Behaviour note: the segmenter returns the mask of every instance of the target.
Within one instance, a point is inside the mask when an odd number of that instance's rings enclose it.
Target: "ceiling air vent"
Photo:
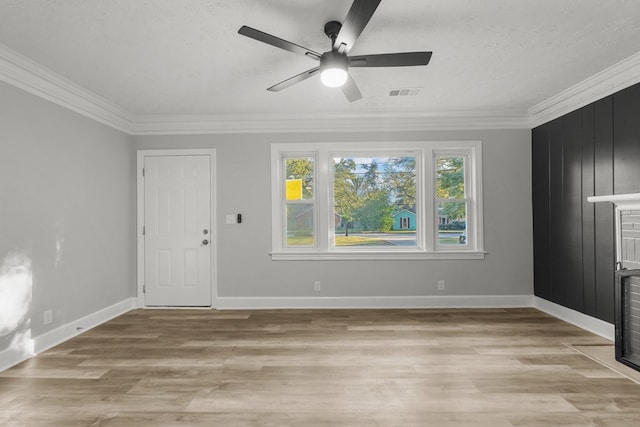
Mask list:
[[[415,88],[403,88],[391,89],[389,92],[389,96],[393,97],[402,96],[416,96],[420,94],[423,88],[419,87]]]

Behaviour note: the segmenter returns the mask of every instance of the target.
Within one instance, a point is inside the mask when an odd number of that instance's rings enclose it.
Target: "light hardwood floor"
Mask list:
[[[640,426],[640,385],[573,349],[570,345],[604,345],[610,342],[533,309],[423,310],[289,310],[267,311],[134,310],[0,374],[0,426],[167,426],[186,425],[219,426],[556,426]]]

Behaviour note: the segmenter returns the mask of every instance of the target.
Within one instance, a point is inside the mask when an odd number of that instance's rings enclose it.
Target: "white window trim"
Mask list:
[[[272,143],[271,149],[272,217],[272,250],[271,255],[273,260],[443,260],[484,259],[482,183],[482,141],[416,141],[396,142],[341,143]],[[334,221],[330,220],[333,194],[333,174],[330,170],[330,159],[335,155],[371,155],[374,150],[376,155],[397,155],[400,151],[415,156],[421,178],[416,181],[416,247],[399,247],[391,251],[386,248],[374,248],[332,247],[335,230]],[[467,217],[467,241],[471,243],[462,247],[437,245],[438,215],[435,200],[435,175],[434,158],[444,154],[464,155],[469,161],[465,169],[465,183],[467,187],[469,203]],[[286,247],[283,237],[286,227],[284,211],[284,177],[283,158],[311,156],[315,157],[314,174],[314,225],[315,245],[311,247]]]

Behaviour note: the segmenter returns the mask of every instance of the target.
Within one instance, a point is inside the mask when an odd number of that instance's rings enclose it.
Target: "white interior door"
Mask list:
[[[144,156],[144,286],[145,306],[212,306],[211,268],[212,259],[211,252],[212,245],[211,220],[211,174],[210,157],[206,155],[169,155],[165,156]]]

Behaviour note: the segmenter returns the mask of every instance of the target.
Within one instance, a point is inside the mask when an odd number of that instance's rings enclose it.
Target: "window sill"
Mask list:
[[[483,260],[487,252],[481,251],[452,251],[448,252],[350,252],[328,253],[281,253],[271,253],[272,261],[342,261],[365,260],[415,260],[419,261],[426,260]]]

